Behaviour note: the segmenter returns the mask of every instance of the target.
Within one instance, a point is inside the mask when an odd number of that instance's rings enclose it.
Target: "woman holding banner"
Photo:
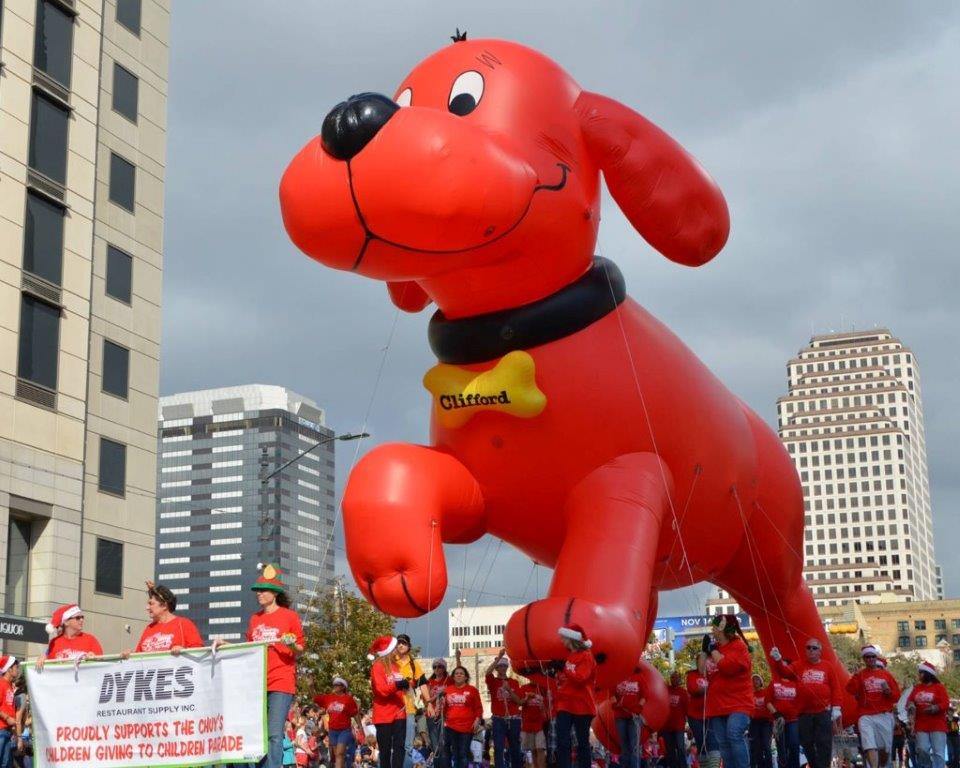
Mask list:
[[[35,666],[41,672],[46,660],[70,660],[92,658],[103,654],[102,647],[96,637],[84,631],[84,613],[77,604],[70,604],[59,607],[53,614],[46,628],[50,640],[46,653],[37,659]]]
[[[146,583],[148,596],[147,611],[151,621],[143,631],[134,652],[168,652],[177,656],[184,648],[202,648],[204,643],[195,624],[190,620],[175,614],[177,599],[170,589],[148,580]],[[121,657],[125,659],[132,653],[128,648],[121,651]]]

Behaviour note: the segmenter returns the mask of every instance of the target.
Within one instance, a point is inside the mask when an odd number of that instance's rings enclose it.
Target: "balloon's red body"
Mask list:
[[[447,585],[442,543],[466,543],[489,532],[555,570],[548,597],[518,611],[507,628],[505,640],[512,658],[534,662],[564,657],[556,628],[572,620],[585,628],[602,660],[597,679],[611,686],[633,669],[655,619],[657,591],[707,580],[726,588],[751,615],[766,647],[777,644],[789,658],[798,658],[808,636],[826,637],[802,575],[803,499],[794,466],[776,435],[718,381],[672,332],[629,298],[594,323],[526,350],[546,404],[535,416],[481,408],[464,423],[446,424],[435,406],[432,447],[392,444],[371,450],[350,476],[343,503],[348,560],[360,589],[373,603],[395,616],[417,616],[439,605]],[[280,188],[284,222],[293,240],[319,262],[388,282],[391,300],[409,312],[436,302],[446,319],[459,320],[534,304],[576,282],[590,268],[599,220],[600,174],[629,221],[654,248],[678,263],[696,267],[719,253],[730,227],[724,197],[694,159],[654,125],[614,100],[584,91],[550,59],[514,43],[486,40],[455,43],[424,61],[402,82],[394,97],[408,104],[366,129],[369,137],[359,150],[334,130],[308,144],[289,166]],[[338,127],[363,118],[364,97],[357,97],[337,114]],[[500,360],[484,359],[459,366],[464,376],[491,371]]]

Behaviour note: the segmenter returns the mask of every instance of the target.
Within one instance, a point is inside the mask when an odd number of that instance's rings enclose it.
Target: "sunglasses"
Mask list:
[[[807,645],[805,650],[817,650],[817,651],[821,650],[821,647],[817,645]]]

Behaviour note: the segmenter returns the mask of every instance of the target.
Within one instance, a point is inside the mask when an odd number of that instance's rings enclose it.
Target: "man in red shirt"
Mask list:
[[[772,669],[772,680],[767,689],[767,707],[775,719],[783,721],[782,740],[778,740],[778,749],[784,759],[782,763],[786,768],[800,768],[799,758],[798,689],[796,682],[782,677]]]
[[[900,696],[899,686],[890,673],[878,663],[879,651],[874,645],[862,647],[861,654],[865,667],[849,678],[846,689],[857,700],[858,729],[864,757],[870,768],[878,768],[886,763],[892,749],[894,721],[892,710]]]
[[[685,729],[689,698],[686,690],[681,684],[681,679],[678,672],[672,672],[668,692],[669,714],[665,724],[661,729],[660,734],[664,741],[668,768],[686,768]]]
[[[9,768],[12,764],[14,750],[19,747],[21,736],[17,719],[17,712],[15,704],[15,683],[20,674],[20,668],[19,661],[13,656],[0,656],[0,768]]]
[[[511,768],[522,768],[521,735],[519,683],[508,676],[510,662],[505,653],[505,649],[501,649],[497,656],[485,672],[485,682],[490,695],[492,719],[492,732],[495,768],[505,768],[504,762],[506,750]]]
[[[834,665],[822,659],[822,648],[819,638],[809,638],[805,645],[805,659],[787,664],[776,647],[772,648],[770,654],[776,672],[785,678],[797,681],[800,695],[799,716],[799,739],[811,768],[829,768],[832,757],[832,744],[834,731],[840,727],[842,690]]]
[[[758,674],[754,674],[751,679],[754,690],[754,708],[751,714],[749,733],[751,768],[774,768],[772,758],[771,744],[772,738],[773,715],[768,706],[768,693],[764,686],[762,677]]]
[[[614,720],[620,746],[620,765],[624,768],[638,768],[640,754],[638,719],[642,712],[646,695],[646,680],[638,666],[631,676],[620,682],[615,688],[613,700],[613,710]]]

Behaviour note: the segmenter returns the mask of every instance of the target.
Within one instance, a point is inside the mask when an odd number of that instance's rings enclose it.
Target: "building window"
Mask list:
[[[956,618],[955,618],[951,620],[952,626],[955,629],[960,629],[960,619]]]
[[[138,78],[128,70],[114,62],[113,78],[112,108],[133,122],[137,123],[138,99]]]
[[[18,377],[52,390],[56,390],[57,382],[60,309],[31,296],[23,293],[21,306],[18,366]]]
[[[60,285],[62,280],[62,269],[64,209],[36,195],[28,193],[26,197],[26,209],[24,233],[24,248],[23,269],[56,285]]]
[[[128,395],[129,367],[129,350],[126,348],[104,338],[103,351],[102,380],[102,391],[126,399]]]
[[[938,644],[942,642],[946,643],[947,641],[947,635],[945,634],[937,634],[935,637],[935,644]]]
[[[101,437],[100,442],[100,453],[98,486],[100,491],[121,495],[125,494],[125,479],[126,445]]]
[[[141,0],[117,0],[116,20],[134,34],[139,36],[141,28]]]
[[[66,184],[68,110],[35,90],[33,96],[32,113],[30,129],[29,162],[30,167],[62,185]]]
[[[8,526],[6,573],[6,588],[4,609],[6,613],[26,617],[28,606],[29,566],[32,526],[29,521],[10,516]]]
[[[113,246],[107,245],[106,294],[125,303],[131,303],[132,283],[132,257]]]
[[[927,647],[927,639],[925,635],[920,635],[915,637],[915,647],[920,648]]]
[[[952,637],[952,644],[960,646],[960,634],[953,634]]]
[[[898,639],[898,648],[909,648],[911,645],[911,638],[908,636],[900,636]]]
[[[926,620],[915,620],[914,625],[915,630],[922,631],[926,630]]]
[[[122,596],[123,550],[122,543],[106,539],[96,538],[96,559],[95,592],[118,596]]]
[[[35,30],[34,66],[68,89],[70,85],[72,54],[73,16],[69,14],[57,3],[50,0],[38,0]]]
[[[947,629],[946,619],[934,619],[934,626],[935,630],[944,631]]]
[[[901,633],[909,632],[909,621],[897,621],[897,631]]]
[[[135,199],[135,166],[125,159],[111,152],[109,191],[109,200],[133,212]]]

